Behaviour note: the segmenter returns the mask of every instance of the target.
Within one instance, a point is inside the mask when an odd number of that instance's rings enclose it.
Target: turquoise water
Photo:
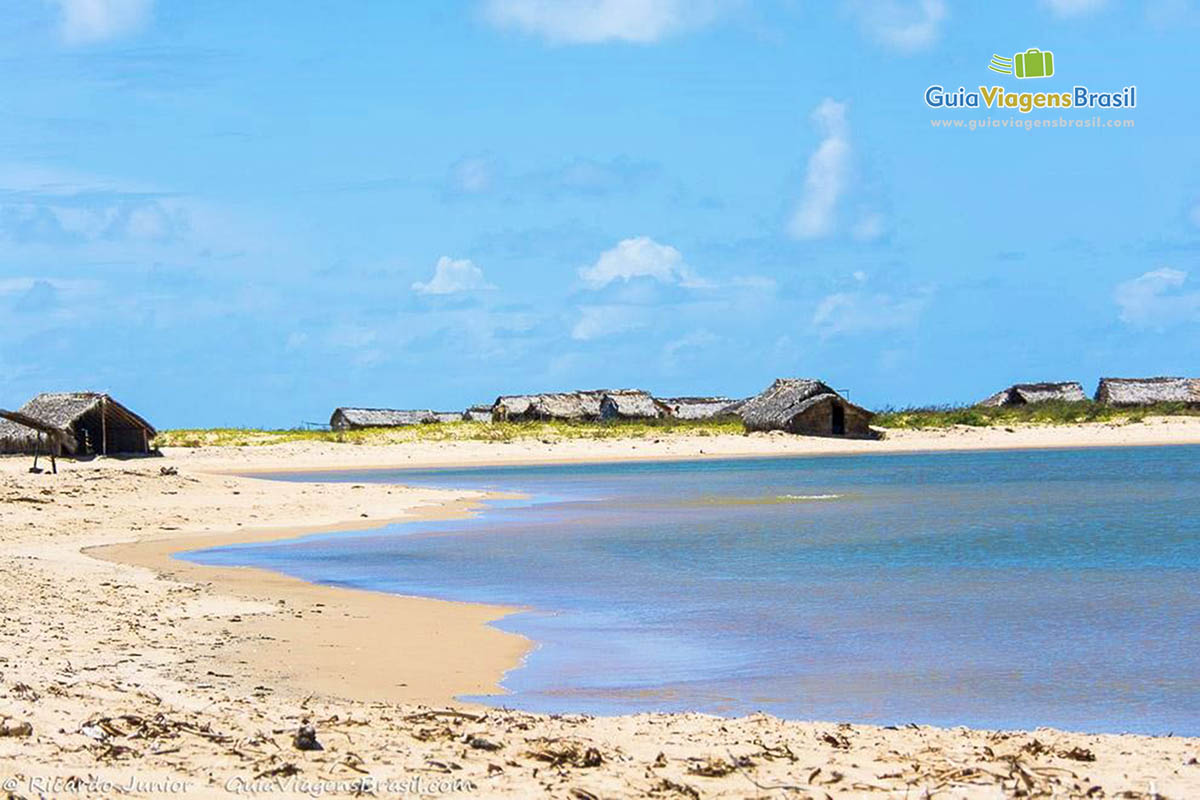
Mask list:
[[[1200,447],[1167,447],[408,471],[384,471],[277,476],[289,480],[373,481],[522,491],[530,500],[494,502],[475,520],[414,524],[188,554],[199,563],[263,566],[316,582],[438,597],[519,605],[530,609],[498,624],[533,638],[540,646],[503,682],[511,694],[486,701],[532,710],[604,713],[691,709],[726,714],[763,710],[790,718],[1026,728],[1041,725],[1084,730],[1200,735]]]

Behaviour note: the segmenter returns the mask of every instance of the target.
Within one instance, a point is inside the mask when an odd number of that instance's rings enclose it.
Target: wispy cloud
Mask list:
[[[150,18],[154,0],[49,0],[60,9],[61,18],[60,33],[65,42],[74,45],[86,44],[110,40],[134,33],[142,28]]]
[[[431,295],[446,295],[474,291],[490,290],[496,287],[488,283],[481,269],[468,259],[452,259],[444,255],[437,262],[432,278],[427,282],[416,282],[412,284],[412,290],[420,294]]]
[[[606,160],[578,157],[562,163],[524,171],[506,170],[502,162],[493,156],[466,156],[450,166],[447,182],[447,198],[460,198],[466,196],[499,195],[505,198],[519,200],[535,196],[551,200],[563,198],[598,198],[631,193],[645,187],[661,175],[660,167],[654,163],[621,157]]]
[[[644,307],[629,305],[612,304],[583,306],[579,309],[580,315],[571,331],[571,337],[576,340],[584,341],[597,339],[607,335],[632,331],[647,326],[649,310]]]
[[[1086,15],[1102,8],[1107,4],[1107,0],[1043,0],[1043,4],[1049,8],[1054,15],[1063,18]]]
[[[617,280],[628,281],[635,278],[648,277],[663,283],[675,283],[685,286],[696,286],[702,283],[692,273],[686,264],[680,251],[669,245],[663,245],[646,236],[621,240],[616,246],[604,252],[593,265],[580,269],[580,276],[589,288],[600,289]]]
[[[1136,278],[1120,284],[1115,288],[1114,297],[1120,309],[1119,319],[1132,327],[1162,329],[1183,323],[1200,321],[1200,287],[1189,291],[1182,291],[1188,279],[1188,272],[1166,267],[1147,272]]]
[[[936,42],[940,35],[942,24],[948,14],[945,0],[851,0],[850,7],[867,33],[885,46],[903,53],[911,53],[926,49]],[[1069,2],[1072,0],[1056,0],[1060,2]],[[1087,0],[1074,0],[1081,3]]]
[[[812,239],[829,235],[834,229],[837,204],[846,187],[849,169],[850,149],[846,116],[847,104],[826,97],[810,116],[824,137],[808,163],[802,199],[789,224],[789,231],[795,238]]]
[[[731,4],[730,0],[485,0],[483,7],[486,18],[498,27],[515,29],[559,44],[591,44],[615,41],[638,43],[652,43],[672,35],[709,24]]]
[[[810,323],[822,338],[864,333],[904,330],[915,326],[932,299],[932,292],[928,290],[905,296],[901,296],[880,292],[871,292],[864,289],[830,294],[820,301]],[[860,284],[866,281],[866,275],[856,274],[854,279]]]
[[[495,181],[496,165],[492,158],[485,156],[473,156],[461,159],[451,166],[449,180],[451,191],[458,194],[481,194],[491,189]]]
[[[852,229],[852,234],[858,241],[874,241],[883,236],[886,231],[886,226],[884,218],[881,214],[874,212],[868,212],[861,217]]]

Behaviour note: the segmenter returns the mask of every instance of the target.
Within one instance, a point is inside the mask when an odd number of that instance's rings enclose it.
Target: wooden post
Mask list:
[[[107,456],[107,416],[106,397],[101,395],[100,403],[102,430],[102,455]]]
[[[38,466],[38,459],[41,451],[42,433],[39,429],[35,446],[35,456],[31,472],[37,472]]]

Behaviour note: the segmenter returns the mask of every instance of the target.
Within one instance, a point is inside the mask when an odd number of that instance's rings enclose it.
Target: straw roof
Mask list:
[[[41,451],[56,452],[63,450],[72,452],[77,448],[77,443],[73,435],[68,429],[47,423],[19,412],[0,410],[0,453],[24,453]]]
[[[81,432],[76,428],[82,425],[85,429],[90,418],[92,427],[97,427],[101,416],[111,435],[111,452],[146,452],[148,441],[158,433],[147,421],[105,393],[85,392],[43,393],[36,396],[21,407],[18,412],[9,412],[0,423],[0,452],[32,452],[37,445],[38,431],[48,434],[52,431],[65,435],[60,440],[66,452],[73,453],[79,447]],[[135,431],[133,436],[121,436],[120,431]]]
[[[622,390],[605,393],[602,398],[600,405],[600,415],[602,419],[656,419],[666,415],[665,409],[647,392],[639,390]]]
[[[679,419],[692,420],[713,418],[717,416],[732,415],[737,412],[729,408],[735,403],[730,397],[684,397],[656,398],[656,402],[666,408],[668,416]]]
[[[340,407],[331,416],[330,426],[335,430],[376,427],[397,427],[432,423],[440,421],[432,410],[410,410]]]
[[[462,413],[461,418],[465,421],[488,422],[492,421],[492,407],[484,405],[476,405],[468,408]]]
[[[1101,378],[1095,396],[1096,402],[1112,405],[1148,405],[1158,403],[1200,403],[1200,379],[1177,377],[1156,377],[1152,378]]]
[[[790,430],[794,419],[820,403],[836,400],[844,407],[868,419],[873,416],[872,412],[852,404],[823,382],[813,379],[784,378],[775,380],[764,392],[744,402],[739,412],[748,430]]]
[[[994,394],[982,401],[977,405],[994,407],[1029,404],[1049,401],[1080,402],[1088,400],[1079,382],[1041,382],[1016,384]]]
[[[494,419],[514,421],[521,420],[595,420],[601,417],[601,402],[604,396],[612,392],[606,390],[588,390],[583,391],[500,396],[492,407]],[[633,390],[612,390],[618,392]]]

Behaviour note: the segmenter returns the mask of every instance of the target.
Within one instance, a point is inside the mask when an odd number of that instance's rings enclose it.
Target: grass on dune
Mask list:
[[[393,428],[372,428],[340,432],[321,430],[266,430],[227,428],[215,429],[185,429],[162,431],[155,440],[156,447],[247,446],[271,445],[304,441],[373,445],[415,442],[462,441],[489,441],[504,442],[529,439],[552,441],[571,439],[593,440],[631,438],[651,438],[667,435],[688,435],[699,436],[740,435],[746,432],[741,420],[735,417],[712,420],[662,420],[591,422],[569,422],[559,421],[494,423],[461,421]]]
[[[1031,405],[1000,407],[933,407],[883,410],[874,418],[873,426],[895,429],[933,429],[957,426],[986,427],[998,427],[1010,425],[1060,425],[1101,422],[1138,423],[1151,416],[1200,415],[1200,408],[1181,403],[1166,403],[1134,408],[1113,407],[1089,401],[1077,402],[1050,401]]]
[[[654,438],[673,435],[712,436],[746,434],[742,421],[735,417],[712,420],[663,420],[592,422],[557,421],[496,423],[462,421],[395,428],[373,428],[341,432],[302,429],[274,430],[228,428],[167,430],[154,439],[156,447],[256,446],[305,441],[369,445],[448,441],[484,441],[505,442],[534,439],[544,441]],[[1054,401],[1032,405],[996,408],[970,407],[937,407],[882,410],[875,418],[872,426],[885,429],[942,429],[956,426],[997,427],[1016,425],[1059,425],[1095,422],[1137,423],[1151,416],[1200,415],[1200,408],[1180,403],[1161,404],[1133,409],[1107,406],[1088,401],[1071,403]]]

